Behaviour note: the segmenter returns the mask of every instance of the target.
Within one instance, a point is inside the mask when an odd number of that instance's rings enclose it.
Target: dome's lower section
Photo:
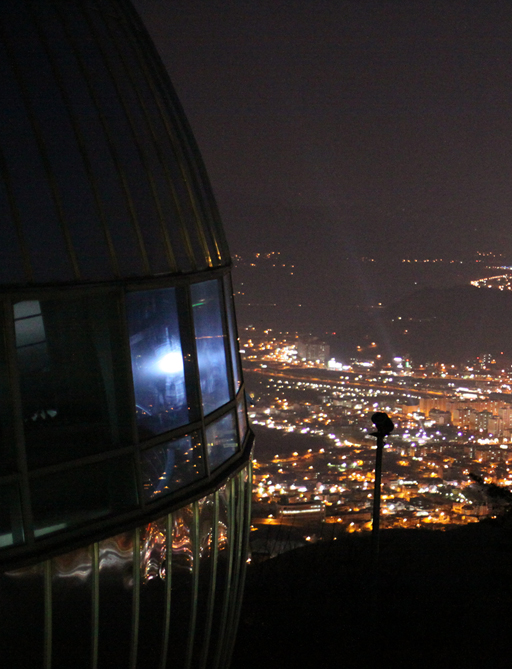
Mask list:
[[[144,525],[22,569],[5,572],[0,578],[0,602],[4,617],[0,632],[0,656],[3,665],[15,669],[29,667],[91,669],[106,667],[162,669],[166,667],[222,669],[228,667],[238,622],[248,550],[251,491],[251,467],[249,463],[215,492]]]

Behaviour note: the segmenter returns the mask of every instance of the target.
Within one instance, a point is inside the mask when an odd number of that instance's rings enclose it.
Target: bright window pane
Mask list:
[[[141,439],[157,435],[189,422],[189,417],[183,357],[180,335],[175,288],[129,293],[126,297],[136,409],[137,423]]]
[[[203,451],[201,442],[197,435],[189,435],[179,439],[173,440],[142,452],[141,459],[144,493],[146,499],[151,500],[170,493],[198,480],[205,475],[205,465],[203,457]]]
[[[223,325],[219,282],[215,280],[191,285],[191,292],[197,352],[203,408],[205,414],[210,413],[230,400],[225,350],[226,336]]]
[[[236,427],[234,413],[230,412],[225,416],[208,426],[206,430],[206,434],[209,464],[211,471],[215,469],[237,452],[238,448],[238,444]]]

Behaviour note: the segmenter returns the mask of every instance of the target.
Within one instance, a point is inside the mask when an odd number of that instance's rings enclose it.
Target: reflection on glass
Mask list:
[[[120,366],[117,326],[117,303],[113,294],[67,300],[21,301],[13,305],[17,358],[21,384],[23,417],[29,467],[39,467],[114,448],[125,438],[127,404],[121,387],[122,379],[118,371]]]
[[[231,457],[238,449],[238,444],[234,412],[230,412],[207,427],[206,431],[206,435],[208,454],[208,458],[211,470],[213,470]]]
[[[197,667],[214,666],[208,659],[208,649],[210,642],[213,612],[213,605],[216,587],[216,580],[217,562],[214,558],[214,538],[215,530],[214,526],[215,518],[216,495],[212,494],[198,501],[199,513],[198,537],[200,563],[198,585],[196,593],[197,609],[194,643],[191,666]]]
[[[219,489],[219,510],[218,533],[218,547],[219,551],[225,551],[228,546],[228,502],[229,504],[227,486],[226,484]]]
[[[191,292],[198,363],[199,369],[203,409],[205,414],[210,413],[230,400],[225,347],[225,334],[223,325],[220,292],[220,284],[216,279],[205,282],[191,285]]]
[[[237,405],[237,413],[239,430],[240,438],[240,442],[242,445],[246,435],[247,429],[247,418],[244,398],[242,397],[239,401]]]
[[[239,345],[235,323],[233,301],[231,284],[229,275],[224,275],[224,288],[225,292],[227,309],[231,357],[232,363],[234,384],[236,393],[240,387],[241,379],[240,368]]]
[[[0,488],[0,548],[23,542],[23,533],[19,494],[17,485],[5,485]]]
[[[59,555],[53,559],[53,576],[54,580],[74,581],[77,583],[87,581],[92,572],[92,552],[90,547],[85,547],[70,552],[63,555]]]
[[[211,494],[206,497],[199,500],[199,551],[201,559],[212,557],[213,545],[213,522],[215,510],[215,495]]]
[[[34,533],[37,538],[89,521],[95,520],[131,509],[137,504],[137,499],[133,463],[130,457],[117,458],[35,478],[31,482],[31,490],[34,520]]]
[[[205,476],[205,466],[201,441],[197,433],[167,442],[142,452],[141,461],[144,495],[147,500],[151,500],[179,489]]]
[[[181,344],[175,288],[167,289],[129,293],[126,298],[137,420],[140,437],[145,438],[165,432],[188,422],[189,418],[182,348]]]
[[[131,587],[133,585],[131,572],[133,559],[133,532],[127,532],[108,538],[99,542],[99,571],[103,574],[109,574],[109,580],[116,578],[122,581],[124,585]]]
[[[193,557],[191,527],[193,520],[193,506],[190,504],[173,513],[172,544],[172,560],[173,570],[175,570],[191,572],[193,567]]]
[[[148,524],[141,533],[141,576],[143,584],[155,579],[165,579],[166,575],[166,559],[167,553],[166,530],[166,519],[164,518]]]

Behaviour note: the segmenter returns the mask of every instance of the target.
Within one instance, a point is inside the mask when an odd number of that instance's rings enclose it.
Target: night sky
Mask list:
[[[512,3],[473,0],[434,2],[311,0],[296,1],[246,0],[211,2],[193,0],[136,0],[135,4],[157,44],[188,117],[207,167],[233,253],[278,250],[291,257],[310,258],[311,274],[321,265],[321,281],[346,282],[354,271],[352,261],[368,254],[386,262],[407,257],[465,257],[479,250],[512,252]],[[368,274],[355,281],[377,297],[385,275]]]

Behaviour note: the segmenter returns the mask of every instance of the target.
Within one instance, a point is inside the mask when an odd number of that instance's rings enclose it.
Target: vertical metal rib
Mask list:
[[[230,666],[238,629],[244,593],[247,568],[247,561],[249,554],[249,546],[251,523],[252,489],[252,460],[250,460],[246,469],[240,472],[239,476],[242,477],[247,473],[248,480],[245,486],[242,506],[244,515],[242,528],[243,532],[242,557],[241,570],[235,602],[235,610],[233,620],[233,632],[231,645],[226,656],[226,667]]]
[[[173,545],[172,530],[172,524],[173,518],[171,512],[166,519],[166,572],[165,595],[165,606],[163,632],[162,651],[159,669],[166,669],[168,653],[170,628],[171,606],[172,578],[172,549]]]
[[[133,579],[132,602],[132,614],[131,637],[129,669],[137,669],[137,660],[139,632],[140,604],[141,571],[140,566],[140,528],[137,527],[133,533],[133,554],[132,575]]]
[[[52,577],[52,560],[48,560],[44,562],[44,652],[44,656],[43,665],[44,669],[51,669],[52,661]]]
[[[217,645],[213,663],[213,669],[225,669],[221,662],[224,651],[227,618],[231,592],[231,587],[234,550],[234,537],[233,535],[235,522],[234,505],[234,478],[227,482],[226,487],[229,496],[228,515],[228,566],[224,588],[224,596],[223,600],[218,634]]]
[[[191,665],[194,646],[196,627],[199,584],[200,557],[199,534],[199,504],[197,500],[193,503],[193,553],[192,594],[191,610],[189,628],[186,657],[184,665],[185,669],[190,669]]]
[[[98,665],[99,633],[99,543],[95,542],[92,546],[92,571],[91,576],[92,580],[91,587],[91,669],[97,669]]]
[[[201,384],[196,381],[200,379],[200,374],[198,362],[197,346],[195,325],[190,286],[185,289],[182,305],[186,305],[186,311],[188,318],[181,319],[180,328],[180,334],[183,342],[189,342],[191,355],[191,365],[193,372],[190,376],[186,376],[186,382],[191,379],[191,388],[187,387],[187,393],[192,401],[197,401],[198,415],[197,417],[201,422],[202,459],[205,464],[206,477],[209,478],[211,473],[209,464],[203,404]]]
[[[233,478],[233,485],[235,492],[234,510],[235,528],[235,543],[233,573],[227,621],[227,626],[225,636],[224,650],[222,660],[222,667],[228,667],[228,660],[236,632],[234,621],[238,594],[242,555],[243,525],[243,520],[245,496],[241,494],[242,487],[241,472]]]
[[[211,576],[207,604],[207,613],[203,645],[200,660],[200,669],[207,669],[210,641],[213,622],[214,605],[215,601],[217,573],[218,559],[218,542],[219,532],[218,528],[219,518],[219,493],[217,489],[214,494],[214,514],[212,532]]]

